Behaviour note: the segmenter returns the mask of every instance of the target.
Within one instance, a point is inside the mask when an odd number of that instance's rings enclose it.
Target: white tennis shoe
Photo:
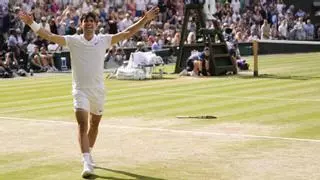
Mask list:
[[[97,166],[96,165],[94,161],[93,160],[92,155],[90,155],[90,163],[93,168]]]
[[[93,175],[94,175],[93,165],[92,167],[91,163],[89,163],[85,161],[83,161],[83,170],[81,174],[82,177],[85,178],[89,178]]]

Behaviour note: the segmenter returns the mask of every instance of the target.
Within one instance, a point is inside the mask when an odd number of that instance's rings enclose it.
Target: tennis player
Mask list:
[[[81,23],[80,26],[83,31],[83,35],[72,35],[62,36],[54,34],[46,30],[33,20],[33,18],[30,14],[20,11],[19,16],[24,23],[30,26],[33,31],[41,37],[47,40],[58,44],[61,46],[67,46],[70,50],[72,73],[72,90],[75,114],[78,125],[78,137],[81,150],[83,157],[83,166],[82,177],[87,178],[94,174],[93,168],[94,164],[90,153],[92,148],[94,147],[98,132],[98,128],[103,112],[105,91],[104,90],[104,80],[103,73],[105,52],[112,45],[121,41],[129,38],[139,31],[147,23],[156,17],[159,11],[158,7],[154,7],[146,13],[140,20],[123,31],[113,35],[106,34],[104,35],[95,35],[98,21],[97,15],[92,12],[82,15],[80,19]]]

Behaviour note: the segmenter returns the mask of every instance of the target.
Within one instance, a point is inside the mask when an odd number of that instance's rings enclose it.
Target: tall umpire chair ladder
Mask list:
[[[191,51],[195,49],[201,52],[205,46],[208,46],[210,50],[209,63],[209,73],[212,75],[221,75],[225,74],[230,71],[234,74],[237,72],[236,67],[230,56],[228,52],[227,46],[217,21],[213,21],[214,23],[215,29],[206,29],[205,17],[206,17],[203,11],[203,4],[186,4],[184,10],[185,15],[181,33],[181,39],[180,39],[178,55],[175,68],[175,73],[181,72],[186,66],[186,62],[187,58],[191,55]],[[196,36],[202,37],[203,41],[202,43],[188,44],[184,43],[186,39],[187,35],[187,27],[189,18],[193,9],[198,16]],[[216,37],[219,39],[220,43],[216,43]]]

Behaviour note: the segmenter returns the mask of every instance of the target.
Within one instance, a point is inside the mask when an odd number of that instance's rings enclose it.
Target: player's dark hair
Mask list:
[[[81,16],[80,21],[80,22],[84,22],[83,21],[88,19],[89,17],[93,18],[95,22],[99,22],[98,21],[97,15],[93,12],[87,12],[89,13],[85,13]]]

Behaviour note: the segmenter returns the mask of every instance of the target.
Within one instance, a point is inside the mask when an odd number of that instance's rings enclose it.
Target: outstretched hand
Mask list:
[[[26,24],[31,25],[33,22],[33,16],[26,13],[27,12],[20,11],[19,14],[19,18]]]
[[[157,7],[153,7],[153,8],[146,12],[145,17],[146,18],[148,22],[152,20],[156,17],[157,17],[157,16],[159,12],[159,8]]]

